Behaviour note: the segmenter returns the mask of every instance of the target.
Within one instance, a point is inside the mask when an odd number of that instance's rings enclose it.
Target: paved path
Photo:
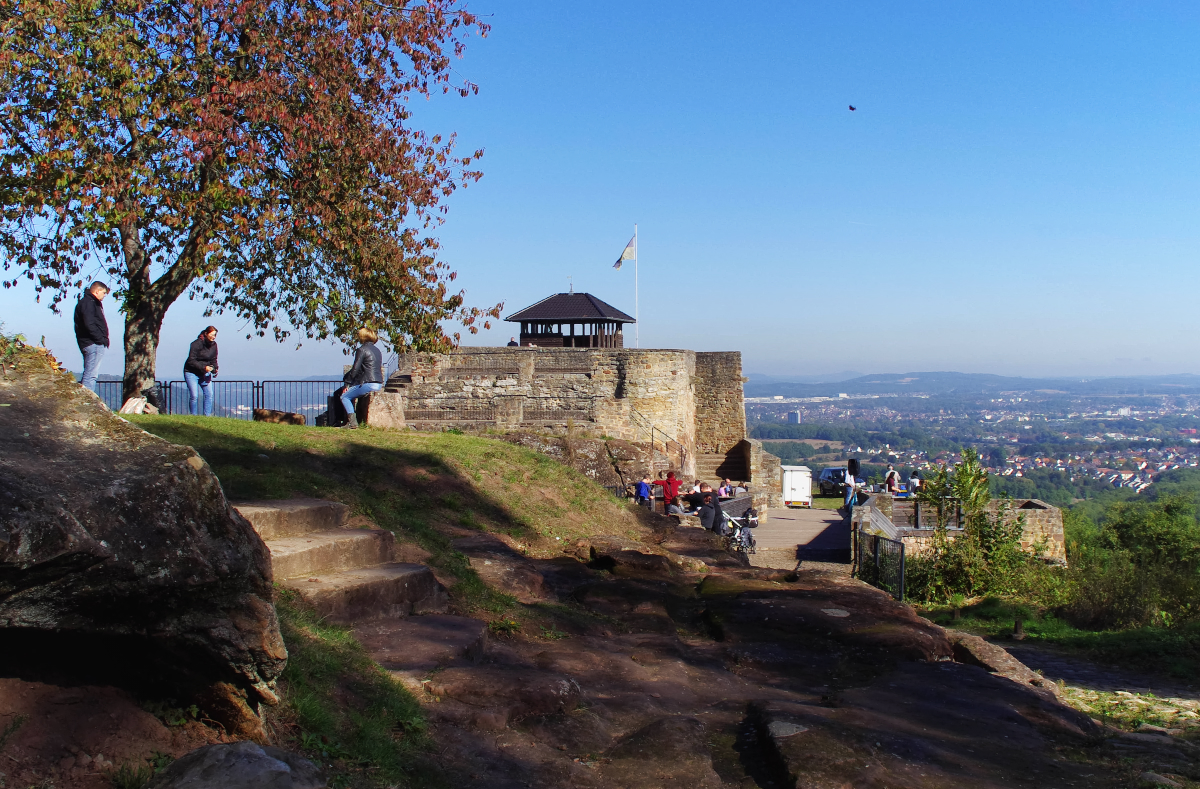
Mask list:
[[[849,564],[850,537],[849,526],[837,511],[816,509],[788,508],[769,510],[765,522],[754,531],[759,553],[751,559],[756,566],[794,568],[798,560]]]

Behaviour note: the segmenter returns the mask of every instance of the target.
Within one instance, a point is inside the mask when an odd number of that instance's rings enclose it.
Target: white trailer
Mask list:
[[[782,470],[782,477],[783,499],[786,507],[799,506],[812,507],[812,473],[810,468],[806,466],[791,466],[783,465]]]

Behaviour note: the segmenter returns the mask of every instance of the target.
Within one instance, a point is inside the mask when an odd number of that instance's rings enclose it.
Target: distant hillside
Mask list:
[[[763,384],[763,385],[792,383],[809,384],[834,383],[862,377],[863,373],[856,371],[844,371],[839,373],[832,373],[821,375],[795,376],[777,376],[758,373],[748,373],[746,377],[752,385]]]
[[[873,374],[833,383],[805,383],[770,380],[768,376],[751,376],[745,387],[746,397],[805,397],[836,396],[840,393],[861,394],[995,395],[1002,393],[1059,393],[1081,395],[1200,394],[1200,375],[1189,374],[1098,378],[1085,379],[1073,378],[1042,379],[950,372],[913,372],[898,374]]]

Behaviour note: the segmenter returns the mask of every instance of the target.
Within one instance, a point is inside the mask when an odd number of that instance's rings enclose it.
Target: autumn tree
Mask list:
[[[470,33],[486,34],[488,27],[454,0],[0,0],[0,202],[0,249],[8,288],[26,277],[54,309],[93,277],[111,280],[126,318],[124,394],[131,397],[153,382],[160,329],[168,308],[183,295],[204,300],[211,310],[240,316],[260,335],[347,338],[361,322],[373,323],[396,348],[439,348],[458,340],[440,328],[449,319],[475,331],[476,322],[499,312],[465,308],[462,292],[451,292],[455,274],[437,257],[438,243],[430,232],[443,220],[445,197],[481,175],[473,166],[481,152],[456,157],[453,140],[412,128],[408,99],[439,93],[472,94],[476,86],[455,77],[450,65]]]

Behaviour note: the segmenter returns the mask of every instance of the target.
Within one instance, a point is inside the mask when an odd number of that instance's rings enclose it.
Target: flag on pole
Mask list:
[[[619,270],[621,267],[623,262],[627,260],[634,260],[636,257],[636,235],[628,242],[621,255],[616,262],[613,267]]]

